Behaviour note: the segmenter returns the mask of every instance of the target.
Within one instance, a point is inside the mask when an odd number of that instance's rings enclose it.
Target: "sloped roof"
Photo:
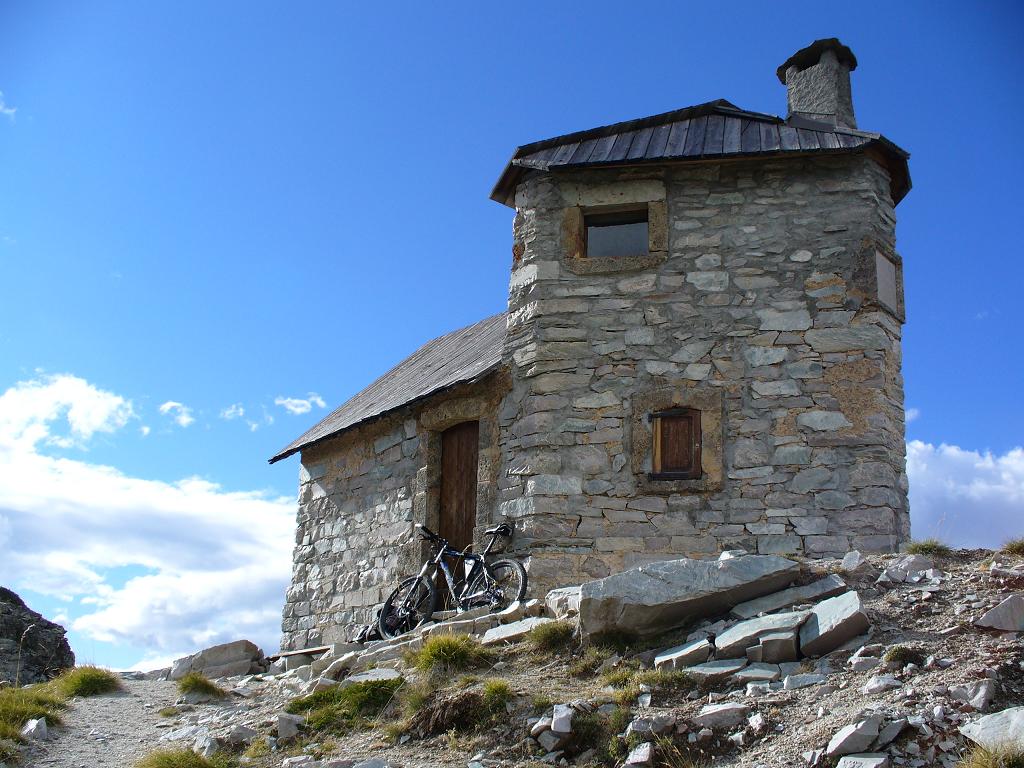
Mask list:
[[[330,438],[345,430],[454,385],[478,379],[496,368],[501,360],[506,327],[506,314],[500,313],[469,326],[432,340],[350,399],[297,439],[273,456],[268,462],[274,463],[314,444]]]
[[[776,116],[746,111],[722,99],[682,109],[556,137],[521,146],[515,151],[491,193],[491,199],[512,206],[516,187],[524,174],[531,170],[550,170],[612,165],[630,165],[704,159],[861,151],[870,146],[878,146],[885,154],[891,177],[893,201],[898,202],[909,191],[910,183],[907,161],[909,154],[879,134],[795,117],[787,122]]]

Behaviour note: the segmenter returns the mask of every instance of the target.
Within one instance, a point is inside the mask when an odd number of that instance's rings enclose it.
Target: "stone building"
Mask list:
[[[788,91],[788,118],[748,112],[722,100],[521,146],[502,173],[491,197],[515,209],[508,311],[430,342],[270,459],[302,453],[293,580],[284,609],[283,648],[304,647],[338,639],[352,621],[364,621],[423,553],[412,524],[423,521],[462,547],[499,519],[511,521],[516,531],[509,547],[526,561],[534,590],[596,578],[644,562],[678,556],[712,556],[725,548],[816,557],[858,550],[896,551],[909,537],[900,338],[904,316],[901,260],[895,250],[895,206],[910,189],[906,153],[882,136],[856,128],[849,83],[857,59],[835,39],[817,41],[788,59],[776,72]]]

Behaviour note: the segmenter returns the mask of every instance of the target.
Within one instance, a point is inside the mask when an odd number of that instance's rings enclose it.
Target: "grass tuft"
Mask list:
[[[205,758],[188,749],[178,748],[161,749],[151,753],[135,763],[135,768],[231,768],[233,761],[227,756],[218,754],[210,758]]]
[[[958,763],[958,768],[1024,768],[1024,747],[1005,747],[994,750],[989,750],[978,746]]]
[[[1015,556],[1024,557],[1024,537],[1011,539],[1004,544],[1001,550],[1003,553]]]
[[[61,695],[67,698],[76,696],[83,697],[93,696],[118,691],[123,687],[119,676],[107,669],[88,665],[65,670],[49,684]]]
[[[483,647],[480,643],[465,635],[440,635],[428,637],[420,650],[409,653],[406,659],[417,669],[428,672],[451,672],[489,665],[493,660],[494,656],[493,652]]]
[[[947,545],[936,538],[928,538],[923,540],[913,541],[906,547],[906,553],[911,554],[917,554],[941,558],[951,557],[954,551]]]
[[[491,679],[484,682],[482,695],[483,701],[483,708],[491,720],[507,716],[507,705],[513,697],[513,692],[507,681],[500,679]]]
[[[617,652],[612,648],[607,646],[589,645],[569,665],[567,671],[571,677],[589,677],[594,675],[605,661],[612,657]]]
[[[157,714],[162,717],[169,718],[178,716],[180,714],[181,710],[174,706],[167,706],[169,707],[164,707],[158,710]]]
[[[621,736],[632,719],[632,714],[628,708],[620,707],[607,714],[599,712],[582,713],[578,712],[573,718],[572,750],[578,753],[593,749],[594,753],[593,761],[600,765],[614,765],[620,763],[630,749],[627,743]]]
[[[653,694],[688,692],[701,687],[700,682],[684,671],[678,670],[638,670],[634,668],[621,668],[602,675],[602,680],[605,684],[619,689],[616,699],[620,706],[631,706],[641,692],[641,686],[647,686]]]
[[[215,698],[223,698],[227,695],[227,691],[217,685],[200,673],[192,671],[188,673],[178,681],[177,686],[180,693],[185,694],[191,693],[208,695]]]
[[[392,700],[404,681],[400,678],[391,680],[373,680],[325,689],[295,699],[286,706],[287,712],[306,716],[306,726],[313,730],[342,734],[361,722],[379,716]]]
[[[900,645],[896,645],[887,650],[883,658],[884,662],[898,664],[901,668],[911,663],[923,668],[926,661],[925,656],[922,651],[916,648]]]
[[[541,624],[535,627],[527,634],[525,639],[533,651],[539,654],[552,655],[567,649],[572,645],[575,629],[572,623],[565,621],[557,621]]]

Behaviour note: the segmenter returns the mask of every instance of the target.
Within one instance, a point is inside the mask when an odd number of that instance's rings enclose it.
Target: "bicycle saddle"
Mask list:
[[[502,523],[494,527],[485,530],[485,535],[500,535],[510,537],[512,534],[512,528],[506,523]]]

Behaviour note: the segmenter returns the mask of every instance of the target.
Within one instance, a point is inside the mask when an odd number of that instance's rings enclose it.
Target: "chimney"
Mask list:
[[[850,72],[856,68],[857,62],[851,50],[834,37],[816,41],[793,55],[777,69],[777,75],[782,83],[787,86],[788,122],[797,117],[838,126],[856,128],[851,92]]]

